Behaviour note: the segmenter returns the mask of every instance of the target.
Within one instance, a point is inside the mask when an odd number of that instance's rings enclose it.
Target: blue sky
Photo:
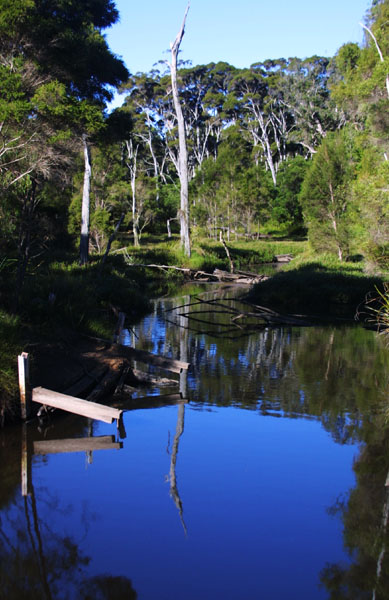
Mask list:
[[[332,56],[342,44],[349,41],[362,42],[362,31],[359,23],[372,2],[367,0],[252,0],[191,0],[185,34],[181,47],[181,59],[191,60],[193,65],[202,64],[223,60],[237,67],[248,67],[252,63],[270,58],[297,56],[303,58],[314,54]],[[168,58],[166,51],[179,30],[186,7],[187,0],[116,0],[116,5],[120,13],[120,23],[105,32],[112,51],[123,58],[130,72],[149,72],[157,61]]]

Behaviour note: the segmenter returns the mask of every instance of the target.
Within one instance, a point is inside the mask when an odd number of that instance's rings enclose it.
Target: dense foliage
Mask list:
[[[286,234],[307,232],[313,249],[333,251],[342,261],[358,253],[383,267],[387,267],[389,230],[387,181],[388,169],[389,86],[388,81],[388,0],[374,0],[366,19],[364,45],[345,44],[333,58],[319,57],[265,60],[242,70],[223,62],[196,66],[180,65],[178,81],[187,137],[192,230],[216,238],[223,229],[229,238],[275,231]],[[121,231],[126,228],[138,246],[143,232],[156,233],[178,229],[177,211],[179,194],[177,121],[172,100],[170,75],[164,68],[129,76],[125,66],[109,49],[101,31],[115,22],[119,16],[112,0],[89,0],[82,4],[60,0],[49,3],[38,0],[1,1],[0,8],[1,52],[0,76],[1,80],[0,109],[1,135],[0,169],[1,179],[1,251],[4,258],[17,258],[16,296],[20,291],[30,259],[48,249],[78,239],[85,182],[83,154],[87,140],[91,158],[89,250],[103,253],[113,229],[122,214]],[[125,94],[124,105],[108,116],[105,105],[118,85]]]

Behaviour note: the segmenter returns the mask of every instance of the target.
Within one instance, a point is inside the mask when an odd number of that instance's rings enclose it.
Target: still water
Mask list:
[[[202,300],[214,298],[214,292],[192,287],[183,296],[156,302],[153,313],[126,335],[125,343],[192,363],[187,378],[181,378],[182,403],[176,386],[139,391],[137,396],[164,395],[155,403],[149,398],[150,409],[135,396],[123,418],[127,437],[119,439],[115,426],[69,416],[57,417],[43,429],[34,423],[0,432],[1,483],[0,500],[0,599],[19,599],[264,600],[389,598],[389,563],[387,555],[389,501],[385,484],[389,467],[389,435],[386,413],[389,355],[373,333],[357,327],[265,328],[250,334],[232,325],[223,308],[203,304],[187,307],[200,293]],[[72,438],[105,449],[64,452]],[[21,494],[21,468],[29,469],[30,493],[25,498]],[[230,291],[220,292],[224,305],[239,305],[227,299]]]

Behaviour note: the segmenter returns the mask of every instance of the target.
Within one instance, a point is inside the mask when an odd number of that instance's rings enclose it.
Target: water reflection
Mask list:
[[[353,559],[350,565],[339,563],[327,564],[321,574],[321,581],[328,591],[331,599],[339,598],[341,600],[368,598],[374,600],[386,600],[389,596],[389,562],[387,553],[388,537],[388,451],[388,430],[381,442],[365,446],[354,468],[357,476],[357,484],[346,500],[332,507],[333,512],[341,516],[344,527],[344,542],[347,550]]]
[[[345,327],[267,328],[250,335],[240,336],[238,331],[235,338],[209,335],[209,325],[205,334],[203,324],[195,324],[196,336],[188,331],[186,319],[182,317],[182,309],[196,311],[196,306],[188,307],[194,296],[187,295],[177,299],[169,299],[156,303],[153,315],[135,329],[140,343],[149,350],[174,356],[174,349],[180,348],[182,359],[191,361],[188,385],[188,397],[192,403],[223,406],[232,405],[255,410],[264,415],[277,414],[287,417],[310,416],[320,419],[325,429],[331,433],[337,442],[346,443],[363,439],[364,418],[368,420],[382,407],[388,387],[389,353],[377,351],[377,341],[373,334],[358,327]],[[225,316],[216,310],[208,315],[216,329]],[[227,288],[222,299],[225,304],[235,305],[235,300],[230,300],[231,290]],[[213,299],[215,294],[211,291],[200,295],[204,299]]]
[[[3,511],[0,526],[0,597],[9,600],[18,599],[35,600],[84,599],[107,599],[118,598],[135,599],[137,596],[128,578],[107,576],[89,577],[86,570],[92,558],[80,549],[80,542],[90,526],[88,512],[83,513],[82,524],[78,540],[75,536],[64,533],[58,525],[58,513],[71,518],[73,510],[69,507],[64,507],[56,495],[44,489],[35,490],[34,486],[30,484],[29,495],[15,500],[13,504]]]
[[[60,524],[62,518],[71,521],[74,517],[74,506],[64,506],[53,490],[35,486],[32,477],[32,460],[46,462],[48,456],[54,454],[85,453],[91,465],[92,453],[97,450],[120,449],[124,446],[112,436],[93,436],[93,423],[66,416],[58,419],[56,425],[42,430],[41,426],[24,424],[19,428],[1,431],[1,459],[2,471],[11,474],[2,481],[0,501],[2,509],[0,520],[0,597],[8,600],[19,599],[33,600],[86,599],[102,600],[116,598],[136,599],[137,595],[127,577],[98,576],[88,577],[87,569],[92,558],[80,549],[80,543],[89,530],[93,516],[86,511],[81,513],[78,539],[72,534],[63,533]],[[63,433],[79,434],[82,430],[90,436],[53,439],[53,435],[58,434],[62,427]],[[21,482],[21,494],[17,493],[18,483]],[[16,452],[19,441],[20,452]],[[16,474],[19,469],[20,477]]]
[[[183,504],[178,489],[176,467],[180,439],[184,431],[184,423],[185,407],[183,404],[179,406],[177,416],[177,424],[171,452],[171,458],[169,474],[170,490],[170,494],[173,499],[179,514],[180,518],[185,534],[187,533],[187,530],[183,516]]]
[[[192,363],[187,379],[180,376],[180,392],[159,397],[167,390],[151,390],[146,398],[135,398],[124,418],[128,435],[120,452],[96,452],[86,466],[83,454],[61,453],[76,444],[81,452],[91,452],[91,445],[117,445],[104,424],[91,424],[75,417],[42,433],[32,429],[25,445],[20,431],[0,432],[1,489],[0,496],[0,598],[135,598],[152,599],[189,600],[222,598],[323,599],[362,599],[383,600],[389,597],[388,497],[389,429],[384,413],[389,369],[389,355],[378,346],[374,333],[358,328],[332,327],[264,329],[248,335],[223,336],[217,324],[227,316],[213,314],[215,335],[205,334],[203,322],[189,327],[177,306],[190,303],[198,288],[182,297],[155,303],[154,313],[134,328],[131,338],[137,347]],[[20,467],[25,450],[33,452],[30,495],[20,496]]]

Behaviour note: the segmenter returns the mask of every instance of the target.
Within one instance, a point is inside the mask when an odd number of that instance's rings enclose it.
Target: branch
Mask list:
[[[185,28],[185,24],[187,16],[190,7],[190,3],[189,1],[184,15],[184,16],[180,31],[177,35],[175,40],[173,44],[171,41],[170,46],[172,52],[177,53],[183,37]]]
[[[366,30],[372,38],[376,46],[376,48],[379,54],[381,62],[384,62],[383,54],[382,53],[379,46],[376,38],[372,32],[367,26],[360,22],[359,24],[362,28]]]
[[[376,38],[373,33],[367,26],[362,23],[359,23],[361,27],[367,31],[372,38],[374,42],[380,58],[380,62],[384,62],[384,58],[381,50],[379,46]],[[386,77],[386,88],[389,99],[389,74],[387,74]]]

